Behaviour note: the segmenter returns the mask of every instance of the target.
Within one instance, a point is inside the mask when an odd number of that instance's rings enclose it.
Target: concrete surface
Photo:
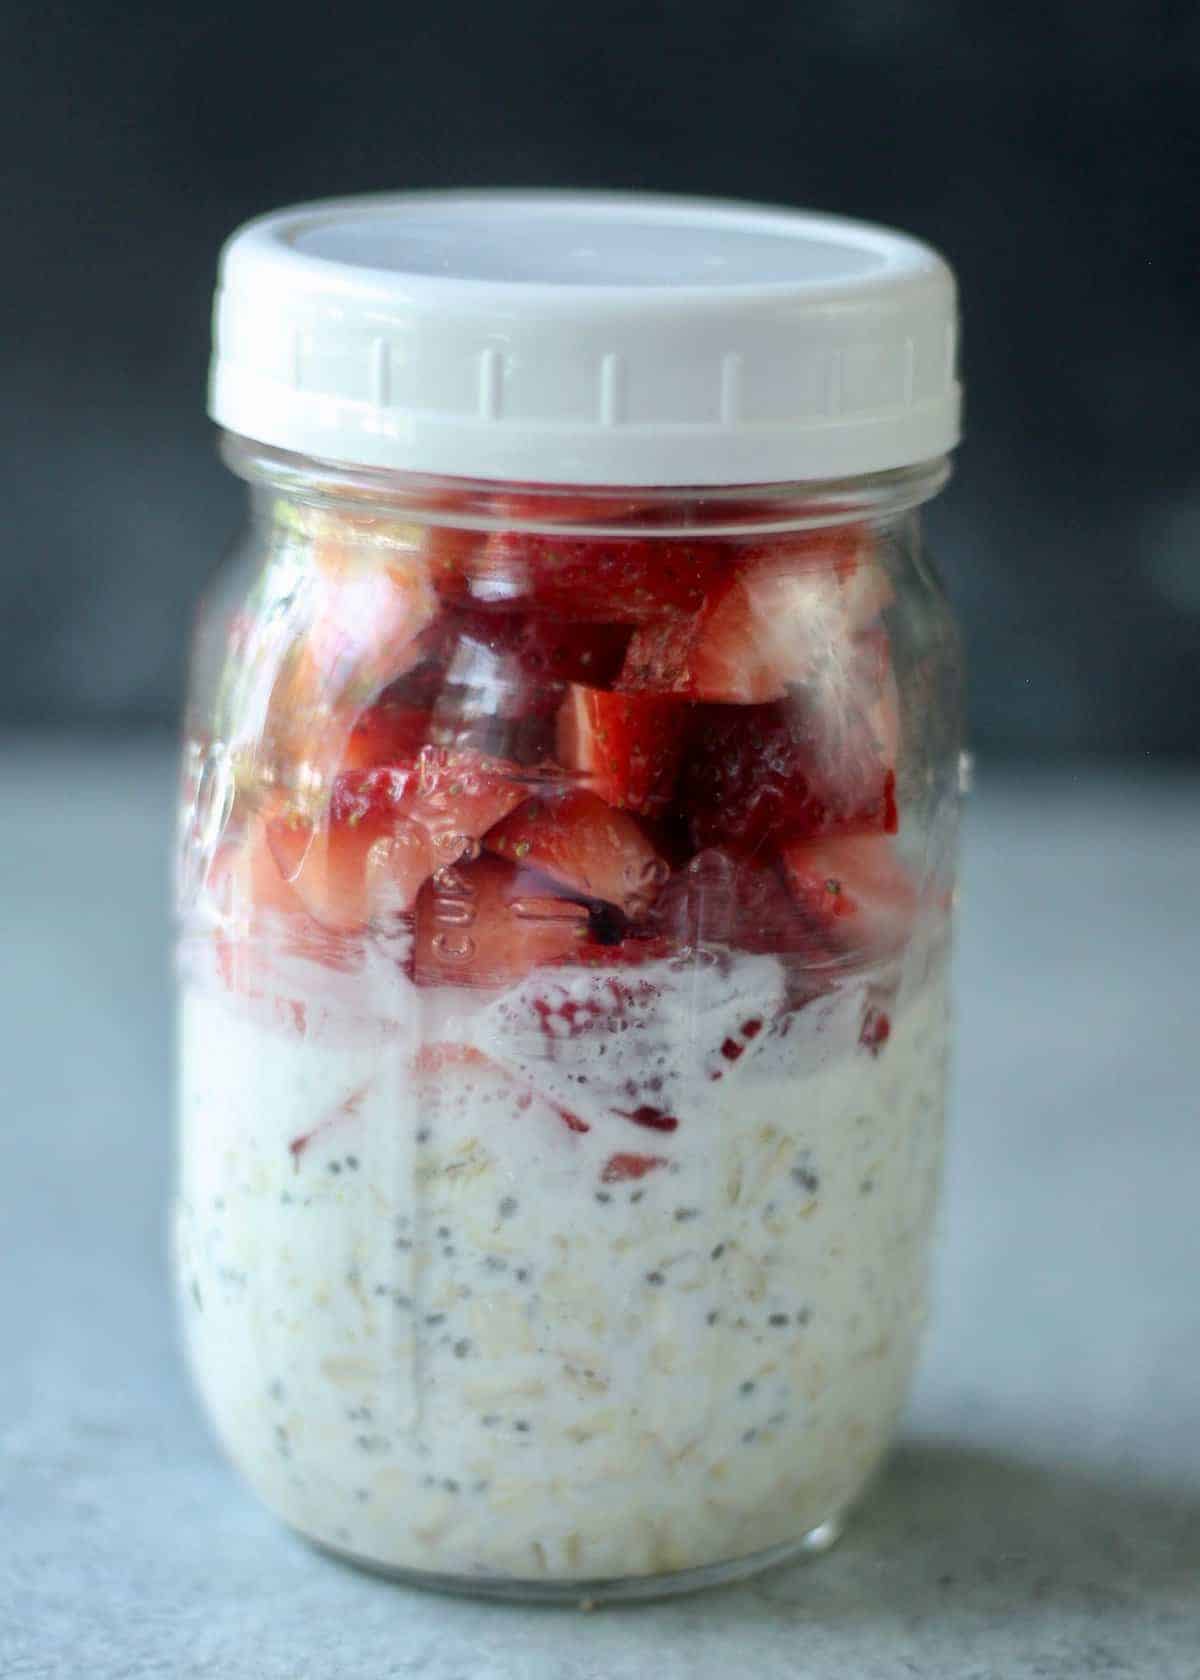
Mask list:
[[[0,878],[5,1150],[0,1167],[0,1667],[4,1680],[221,1676],[221,1680],[388,1680],[595,1680],[835,1677],[839,1680],[1064,1680],[1093,1675],[1198,1680],[1200,1663],[1200,779],[1142,774],[980,774],[970,822],[966,913],[958,967],[961,1033],[935,1324],[901,1448],[843,1545],[829,1557],[703,1597],[590,1615],[443,1600],[365,1577],[315,1554],[277,1527],[239,1486],[208,1440],[177,1359],[162,1253],[170,1152],[170,1003],[164,858],[173,773],[167,748],[9,742],[0,749]]]

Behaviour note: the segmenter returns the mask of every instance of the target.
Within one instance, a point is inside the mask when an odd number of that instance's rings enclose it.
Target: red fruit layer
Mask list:
[[[574,789],[561,794],[529,799],[484,836],[485,849],[516,863],[539,870],[577,894],[616,906],[622,913],[635,919],[645,915],[668,871],[634,818],[607,805],[597,794]]]
[[[452,604],[489,610],[531,612],[574,620],[614,621],[627,624],[651,622],[664,614],[690,614],[701,610],[712,590],[729,574],[733,562],[729,545],[714,541],[685,542],[675,539],[565,536],[505,531],[489,535],[481,545],[461,556],[458,565],[439,568],[436,581],[441,594]]]
[[[783,698],[794,684],[813,681],[856,631],[876,619],[890,587],[874,563],[867,564],[862,536],[854,527],[732,549],[737,565],[711,587],[702,606],[688,619],[659,619],[638,630],[632,639],[619,686],[630,690],[672,694],[694,700],[755,705]]]
[[[900,949],[910,936],[918,906],[917,888],[891,841],[881,836],[854,836],[802,842],[784,846],[781,856],[785,877],[800,910],[832,953],[851,952],[867,958],[878,958]]]
[[[557,895],[553,884],[530,870],[520,869],[495,857],[485,857],[443,868],[423,886],[416,900],[413,974],[417,985],[501,986],[511,984],[536,966],[567,960],[586,943],[589,925],[587,907]]]
[[[819,950],[809,925],[786,888],[777,867],[714,848],[701,851],[667,883],[654,910],[653,923],[673,949],[712,946],[725,946],[756,953],[779,953],[800,956]]]
[[[611,805],[643,813],[663,810],[670,802],[682,754],[687,721],[685,709],[671,699],[613,692],[572,683],[559,713],[557,729],[557,758],[564,767],[585,780],[588,788]]]
[[[695,847],[722,846],[743,853],[769,854],[787,839],[842,832],[895,832],[898,825],[894,772],[864,715],[846,721],[844,754],[833,757],[811,714],[797,702],[756,707],[712,706],[699,713],[681,776],[679,797]]]

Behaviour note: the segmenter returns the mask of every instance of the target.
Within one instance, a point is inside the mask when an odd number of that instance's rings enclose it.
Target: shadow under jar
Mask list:
[[[948,607],[920,545],[919,507],[944,482],[953,382],[942,392],[941,448],[912,348],[937,339],[942,380],[954,292],[943,264],[912,242],[858,224],[674,201],[478,196],[371,201],[291,212],[250,227],[226,251],[214,408],[229,464],[249,484],[251,516],[200,616],[187,721],[179,849],[180,1179],[174,1244],[192,1370],[223,1445],[262,1499],[306,1536],[357,1561],[442,1587],[518,1597],[640,1597],[730,1577],[830,1541],[890,1440],[915,1364],[939,1171],[948,1029],[945,993],[959,796],[960,661]],[[685,427],[657,418],[715,333],[753,390],[762,295],[786,290],[775,360],[807,319],[806,355],[835,355],[842,434],[822,413],[756,429],[752,403]],[[478,358],[484,398],[511,380],[513,399],[427,435],[385,379],[355,403],[343,392],[355,309],[370,315],[367,365],[403,360],[380,324],[390,287],[396,320],[435,341],[423,377],[453,391],[446,336],[473,349],[498,295],[528,346]],[[600,405],[547,420],[596,338],[641,331],[661,292],[684,317],[663,329],[644,403],[651,420],[605,419],[603,393],[618,378],[629,412],[640,368],[631,354],[611,376],[600,359]],[[853,338],[830,349],[810,316],[824,308],[848,252],[881,247],[893,263],[847,280],[825,333],[872,333],[880,359],[893,336],[903,379],[854,382]],[[265,284],[307,325],[311,370],[240,334]],[[687,266],[711,254],[796,272],[705,284]],[[580,258],[580,222],[603,272],[584,286],[563,271]],[[522,389],[522,367],[563,364],[543,390]],[[721,483],[719,443],[746,482]],[[784,443],[795,461],[785,480],[774,464]]]

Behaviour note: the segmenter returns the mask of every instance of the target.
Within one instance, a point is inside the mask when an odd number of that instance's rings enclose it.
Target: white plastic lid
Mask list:
[[[477,478],[595,485],[715,485],[851,477],[930,460],[948,451],[959,438],[955,287],[951,271],[929,246],[876,225],[795,211],[704,200],[593,193],[474,192],[360,197],[299,206],[255,219],[236,232],[223,251],[215,310],[209,413],[222,427],[265,444],[331,462]]]

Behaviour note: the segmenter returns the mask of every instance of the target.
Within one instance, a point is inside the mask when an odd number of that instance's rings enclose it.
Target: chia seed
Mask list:
[[[711,1326],[717,1324],[720,1315],[717,1309],[712,1309],[706,1315],[706,1323]]]
[[[698,1217],[699,1210],[695,1208],[682,1207],[676,1209],[674,1215],[676,1222],[685,1222]]]
[[[603,1190],[599,1190],[595,1192],[595,1200],[599,1203],[609,1203],[612,1199],[610,1192]]]
[[[460,1359],[466,1358],[470,1351],[471,1345],[469,1339],[463,1338],[454,1343],[453,1351],[455,1356]]]
[[[806,1166],[796,1166],[791,1169],[791,1176],[796,1183],[810,1194],[815,1194],[819,1187],[820,1182],[819,1175]]]
[[[457,1494],[460,1490],[460,1485],[454,1478],[445,1478],[442,1482],[442,1486],[445,1491],[452,1494]]]
[[[494,1427],[499,1424],[500,1420],[499,1415],[494,1413],[482,1414],[480,1420],[481,1426],[488,1428]]]
[[[511,1195],[507,1195],[500,1200],[498,1207],[499,1218],[506,1219],[512,1217],[517,1211],[519,1204],[517,1198]]]
[[[350,1154],[345,1157],[345,1164],[348,1169],[356,1171],[359,1167],[359,1161],[356,1155]]]
[[[658,1270],[654,1270],[646,1274],[646,1281],[649,1285],[657,1287],[662,1285],[665,1281],[664,1274]]]
[[[529,1421],[524,1419],[519,1419],[514,1422],[513,1428],[517,1433],[526,1434],[531,1433],[531,1425]]]
[[[863,1179],[860,1184],[860,1194],[865,1196],[869,1194],[874,1190],[875,1186],[874,1180],[869,1177]]]
[[[768,1321],[769,1325],[776,1328],[785,1327],[790,1323],[790,1318],[788,1314],[780,1312],[769,1314]]]
[[[725,1243],[719,1243],[712,1249],[710,1258],[715,1261],[721,1258],[725,1251]]]
[[[341,1170],[341,1163],[337,1161],[332,1161],[328,1163],[328,1171],[335,1175],[340,1174]]]
[[[415,1141],[419,1144],[424,1144],[429,1142],[431,1134],[429,1127],[422,1127],[417,1130],[415,1134]]]
[[[440,1239],[445,1240],[449,1238],[451,1234],[450,1228],[446,1225],[442,1225],[437,1228],[436,1236]]]
[[[514,1274],[516,1281],[523,1283],[528,1280],[529,1274],[528,1269],[524,1267],[517,1267]]]
[[[631,1203],[636,1203],[642,1200],[644,1195],[644,1190],[638,1189],[631,1193],[629,1199]]]
[[[436,1326],[445,1322],[446,1318],[446,1313],[438,1313],[426,1314],[425,1319],[426,1326]]]
[[[485,1266],[489,1271],[500,1272],[507,1270],[507,1263],[502,1257],[495,1255],[489,1255],[485,1257]]]
[[[742,1444],[750,1444],[757,1438],[758,1432],[757,1428],[752,1427],[743,1432],[741,1439]]]
[[[410,1239],[403,1237],[397,1237],[394,1241],[394,1247],[397,1251],[406,1252],[410,1251],[412,1247],[412,1243]]]
[[[743,1396],[747,1396],[753,1393],[756,1385],[753,1380],[744,1380],[739,1386],[739,1393]]]

